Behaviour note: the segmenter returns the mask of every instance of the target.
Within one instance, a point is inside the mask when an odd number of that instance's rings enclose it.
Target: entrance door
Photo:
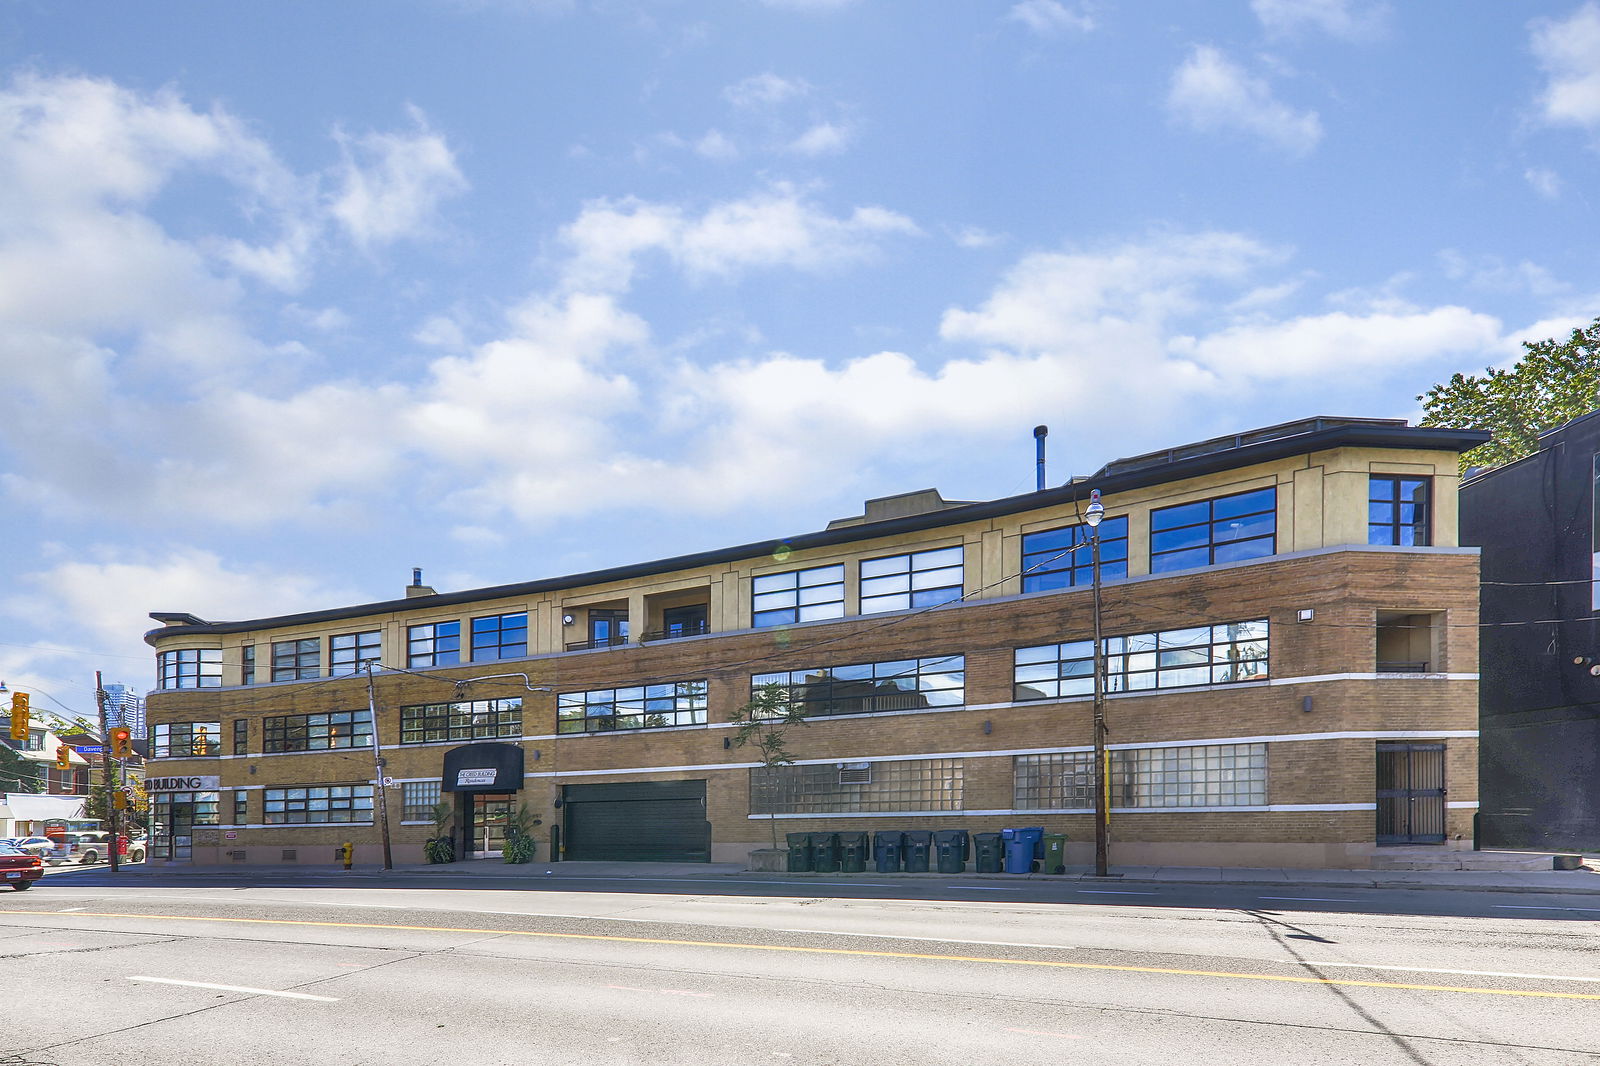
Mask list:
[[[1377,747],[1377,844],[1384,845],[1442,843],[1446,840],[1445,826],[1446,794],[1444,771],[1445,744],[1380,742]]]
[[[503,848],[506,827],[511,811],[511,798],[498,795],[474,794],[473,825],[473,852],[478,853],[500,853]]]
[[[590,610],[588,618],[589,624],[589,638],[591,646],[596,648],[619,645],[627,643],[629,626],[628,615],[625,610]]]
[[[698,635],[708,632],[707,613],[708,609],[706,605],[694,605],[667,609],[663,611],[663,619],[664,635],[668,638]]]

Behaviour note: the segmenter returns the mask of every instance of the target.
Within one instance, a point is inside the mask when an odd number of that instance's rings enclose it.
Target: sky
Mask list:
[[[1445,0],[967,0],[351,0],[262,3],[0,0],[0,676],[43,708],[90,712],[94,677],[152,688],[151,610],[238,620],[396,598],[417,565],[440,592],[535,579],[817,530],[873,497],[937,486],[948,499],[994,499],[1034,488],[1032,426],[1048,424],[1052,485],[1116,458],[1311,415],[1420,418],[1419,394],[1451,375],[1515,361],[1522,341],[1564,336],[1600,315],[1595,172],[1600,139],[1600,3]]]

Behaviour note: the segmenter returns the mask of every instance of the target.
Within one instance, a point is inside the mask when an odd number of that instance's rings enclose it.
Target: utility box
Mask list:
[[[811,872],[813,868],[813,860],[809,833],[790,833],[786,835],[788,849],[786,868],[788,872]]]
[[[839,853],[839,870],[845,873],[859,873],[864,871],[868,848],[868,834],[864,831],[850,831],[837,834]]]
[[[905,871],[909,873],[929,873],[929,864],[933,835],[932,831],[919,830],[905,832]]]
[[[901,831],[879,831],[874,834],[874,852],[876,863],[876,872],[883,873],[899,872],[901,868],[905,833]]]

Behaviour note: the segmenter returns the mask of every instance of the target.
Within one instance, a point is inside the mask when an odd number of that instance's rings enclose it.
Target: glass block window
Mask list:
[[[354,711],[330,712],[315,714],[267,717],[263,719],[263,751],[269,753],[364,748],[372,747],[372,728],[370,711],[363,709]]]
[[[320,638],[307,638],[293,641],[276,642],[271,645],[272,656],[271,677],[274,682],[314,678],[320,675]]]
[[[1431,520],[1430,509],[1431,478],[1381,475],[1372,475],[1369,480],[1368,519],[1368,544],[1394,546],[1425,546],[1431,544]]]
[[[244,645],[241,650],[241,685],[251,685],[255,684],[256,650],[255,645]]]
[[[249,720],[244,718],[234,720],[232,727],[232,754],[237,755],[248,754],[249,728]]]
[[[1267,556],[1275,554],[1276,488],[1267,488],[1207,500],[1152,510],[1150,541],[1151,572],[1155,573],[1186,569]]]
[[[424,781],[402,783],[402,821],[415,822],[433,822],[433,807],[441,800],[441,783],[437,781]]]
[[[1124,692],[1262,680],[1268,676],[1269,627],[1266,619],[1105,638],[1106,692]],[[1019,701],[1093,695],[1092,639],[1015,649],[1013,699]]]
[[[1025,534],[1022,539],[1022,591],[1026,593],[1092,584],[1092,549],[1088,546],[1090,527],[1082,524],[1058,529]],[[1128,563],[1128,519],[1124,516],[1104,519],[1099,527],[1102,578],[1126,578]]]
[[[752,626],[760,627],[843,617],[844,585],[844,569],[841,564],[758,576],[752,579]]]
[[[232,820],[235,825],[248,824],[248,792],[243,790],[236,790],[233,794],[233,813]]]
[[[752,676],[752,694],[768,684],[778,684],[789,689],[792,705],[803,708],[807,716],[838,715],[959,706],[965,703],[964,680],[964,655],[902,660],[760,674]]]
[[[961,599],[963,592],[963,548],[959,546],[861,561],[860,612],[864,614],[928,607]]]
[[[485,661],[527,657],[527,616],[525,612],[516,613],[478,618],[471,620],[472,661]]]
[[[213,757],[221,755],[221,722],[153,723],[150,727],[150,741],[153,758],[176,758]]]
[[[158,653],[158,681],[160,689],[191,689],[220,687],[222,675],[222,653],[220,649],[182,649]]]
[[[264,789],[264,822],[268,824],[294,824],[368,822],[373,821],[373,789],[371,785],[331,785]]]
[[[488,740],[520,737],[522,732],[522,699],[518,697],[405,706],[401,706],[401,745],[458,740]]]
[[[413,626],[407,628],[407,666],[412,667],[430,667],[456,664],[460,662],[461,636],[459,621],[452,621]]]
[[[334,635],[330,639],[330,676],[336,676],[356,673],[363,670],[367,662],[381,662],[381,631],[368,631],[359,633]]]
[[[1111,751],[1111,801],[1114,808],[1169,808],[1267,805],[1267,745],[1251,744],[1121,749]],[[1014,804],[1017,809],[1092,809],[1094,805],[1093,753],[1087,752],[1017,756],[1014,760]]]
[[[662,684],[559,694],[557,700],[557,733],[572,733],[657,728],[702,724],[706,722],[706,681],[702,679]]]
[[[752,814],[819,814],[889,812],[958,811],[963,809],[963,762],[959,758],[870,762],[846,764],[828,763],[750,769],[750,810]]]

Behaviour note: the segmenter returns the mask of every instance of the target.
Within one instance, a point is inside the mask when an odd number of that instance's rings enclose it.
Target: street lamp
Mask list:
[[[1104,657],[1102,636],[1100,543],[1098,528],[1105,514],[1100,491],[1091,489],[1089,504],[1083,518],[1090,529],[1092,566],[1093,658],[1093,728],[1095,772],[1095,855],[1096,877],[1108,877],[1109,827],[1109,780],[1104,711]]]

